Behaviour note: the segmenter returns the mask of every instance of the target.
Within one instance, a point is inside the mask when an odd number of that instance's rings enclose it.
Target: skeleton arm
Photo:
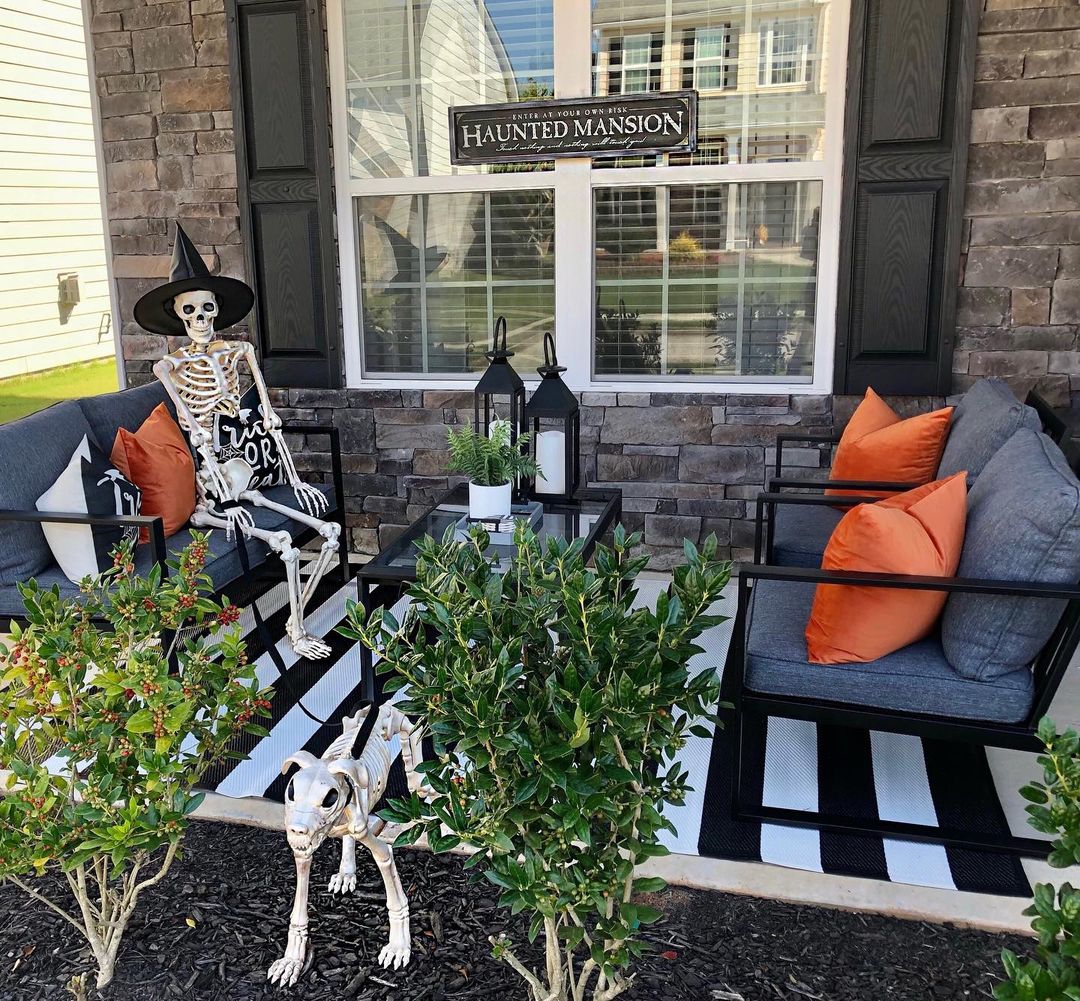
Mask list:
[[[250,342],[243,342],[243,352],[253,379],[260,402],[263,419],[263,427],[274,440],[286,479],[292,488],[298,502],[310,515],[317,516],[328,508],[328,502],[325,496],[314,487],[301,481],[284,437],[281,418],[275,412],[270,401],[268,389],[260,369],[255,348]]]

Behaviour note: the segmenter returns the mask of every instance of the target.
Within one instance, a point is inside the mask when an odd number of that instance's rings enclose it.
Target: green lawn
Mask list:
[[[41,409],[61,400],[110,392],[119,389],[115,358],[109,357],[97,361],[57,368],[30,375],[0,380],[0,425]]]

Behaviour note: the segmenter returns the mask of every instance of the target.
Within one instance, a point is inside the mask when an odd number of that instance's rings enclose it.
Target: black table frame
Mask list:
[[[380,562],[389,550],[388,546],[369,562],[359,567],[355,574],[359,601],[367,618],[376,607],[391,607],[416,579],[415,567],[395,566]],[[546,511],[573,513],[582,501],[599,501],[605,505],[585,541],[583,558],[588,559],[604,534],[612,528],[622,516],[622,492],[615,488],[584,487],[576,491],[572,500],[541,500]],[[361,675],[365,700],[374,701],[375,693],[373,655],[367,647],[361,644]],[[454,496],[456,488],[444,494],[407,528],[403,534],[414,533],[430,515]]]

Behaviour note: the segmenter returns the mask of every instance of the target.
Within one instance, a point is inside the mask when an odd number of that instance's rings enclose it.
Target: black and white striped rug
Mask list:
[[[772,718],[747,734],[746,779],[749,794],[772,806],[996,832],[1009,829],[982,748]],[[680,756],[693,790],[683,805],[665,811],[679,832],[662,838],[671,852],[736,860],[761,861],[791,868],[951,889],[1029,897],[1032,891],[1018,857],[869,836],[836,834],[812,829],[733,821],[730,808],[730,740],[723,729],[713,737],[691,737]],[[287,690],[301,691],[305,707],[318,718],[337,721],[350,712],[361,696],[359,647],[333,631],[344,618],[345,599],[356,597],[355,584],[340,587],[325,581],[310,608],[307,629],[331,643],[332,657],[318,662],[298,661],[284,638],[276,646],[295,681],[274,696],[268,737],[247,739],[237,748],[249,754],[245,761],[228,761],[206,776],[205,786],[230,797],[266,797],[280,802],[284,794],[281,762],[301,747],[318,756],[340,732],[339,725],[318,726],[296,703]],[[694,670],[721,669],[732,630],[730,620],[701,637],[702,652],[690,664]],[[279,675],[268,653],[262,649],[249,608],[241,619],[261,685],[274,685]],[[287,607],[284,585],[276,585],[257,600],[272,636],[283,636]],[[666,581],[640,581],[637,603],[654,603]],[[391,778],[389,796],[405,795],[404,774],[398,757]],[[734,588],[716,611],[733,613]],[[406,600],[394,608],[399,620]]]

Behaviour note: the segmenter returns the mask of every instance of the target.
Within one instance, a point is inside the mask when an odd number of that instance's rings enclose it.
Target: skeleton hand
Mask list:
[[[328,501],[325,495],[312,485],[298,482],[293,485],[293,491],[299,504],[310,515],[317,517],[327,509]]]
[[[231,542],[234,538],[238,528],[242,532],[247,528],[253,527],[254,523],[253,515],[246,509],[238,504],[224,509],[222,513],[228,523],[226,530],[226,538]]]

